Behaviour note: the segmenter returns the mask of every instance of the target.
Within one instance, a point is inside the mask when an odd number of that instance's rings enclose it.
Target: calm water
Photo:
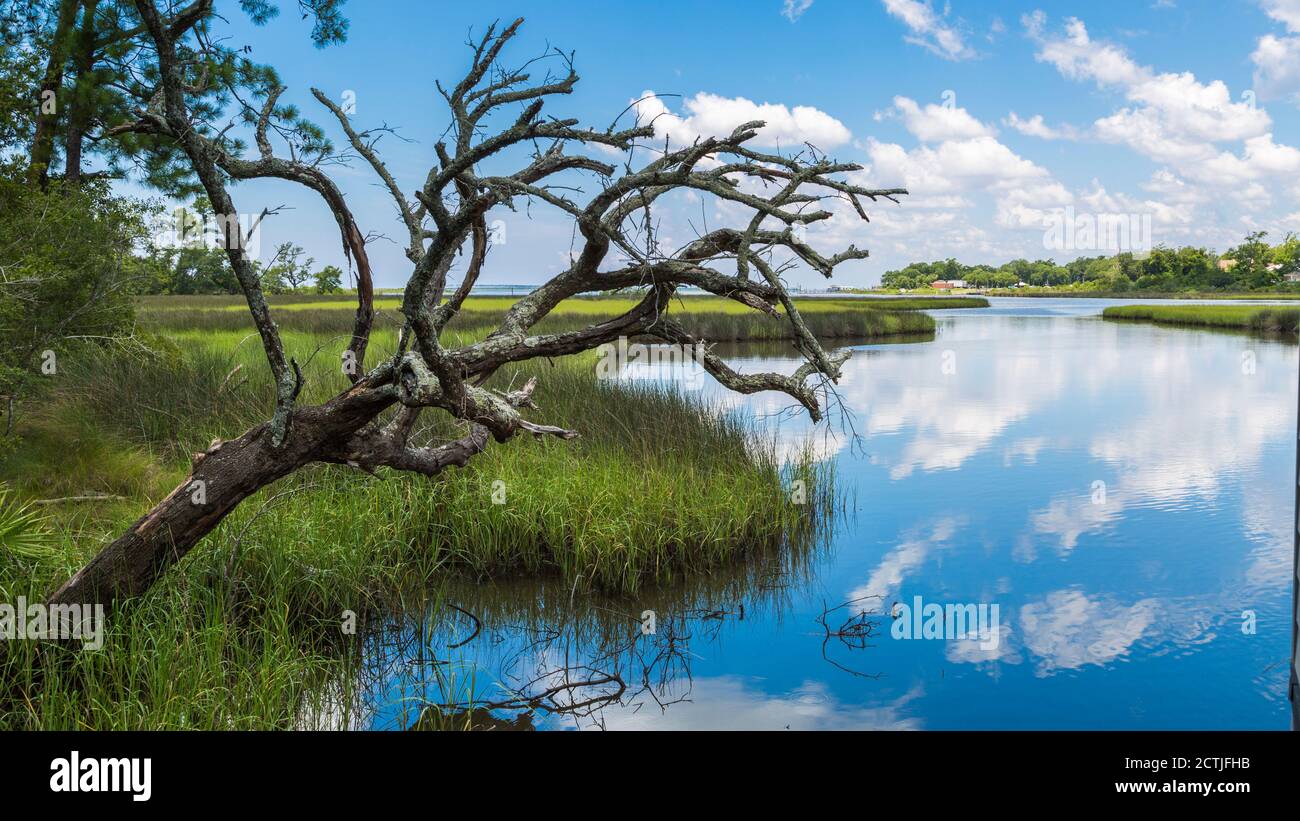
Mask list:
[[[742,570],[628,600],[592,601],[550,581],[474,587],[454,599],[483,620],[480,631],[463,615],[426,636],[420,625],[394,624],[374,638],[367,663],[369,715],[364,726],[395,728],[413,725],[423,703],[529,700],[543,709],[495,713],[524,725],[551,728],[1288,728],[1291,716],[1285,693],[1289,649],[1297,347],[1241,335],[1102,322],[1096,300],[995,300],[991,309],[940,313],[934,342],[856,347],[839,390],[852,419],[833,420],[831,435],[781,411],[791,403],[779,395],[725,396],[705,380],[698,389],[753,414],[791,450],[808,443],[832,466],[847,507],[827,545],[802,555],[761,558]],[[981,639],[895,639],[895,618],[920,597],[923,603],[997,605],[998,627]],[[793,369],[793,359],[737,355],[740,370]],[[643,636],[641,616],[655,610],[655,633]]]

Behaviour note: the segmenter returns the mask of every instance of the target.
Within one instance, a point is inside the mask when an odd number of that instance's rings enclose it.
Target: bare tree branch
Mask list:
[[[390,130],[358,131],[349,114],[316,89],[311,94],[332,113],[354,153],[368,163],[394,201],[409,238],[406,253],[412,264],[400,308],[405,319],[396,354],[365,373],[361,368],[372,324],[373,294],[365,240],[341,190],[316,161],[299,156],[292,128],[277,105],[285,89],[265,88],[260,106],[244,105],[258,156],[245,159],[216,124],[200,121],[191,76],[208,47],[204,28],[215,16],[206,0],[165,21],[152,0],[134,0],[144,23],[140,48],[156,53],[159,82],[135,120],[108,130],[109,135],[144,133],[171,139],[185,154],[218,213],[235,214],[227,182],[272,177],[305,186],[322,196],[339,226],[345,251],[358,268],[358,311],[350,347],[358,366],[351,387],[320,406],[295,406],[302,375],[285,351],[240,236],[228,237],[228,258],[242,288],[278,388],[273,419],[197,457],[190,477],[55,594],[55,601],[101,601],[141,592],[248,495],[311,462],[343,464],[373,473],[385,468],[430,475],[468,463],[493,440],[503,443],[521,433],[571,440],[580,431],[533,420],[535,380],[507,394],[490,388],[490,377],[508,363],[581,353],[625,337],[648,337],[697,349],[704,369],[729,390],[746,394],[774,390],[790,396],[816,420],[849,352],[828,353],[809,330],[781,277],[785,265],[772,260],[779,251],[828,277],[843,263],[866,258],[867,252],[853,246],[831,253],[814,248],[801,229],[832,218],[831,202],[844,201],[861,220],[868,220],[863,201],[896,200],[905,190],[864,188],[843,178],[861,167],[832,161],[810,146],[790,156],[751,149],[764,124],[758,120],[684,146],[662,145],[638,168],[631,161],[656,133],[652,123],[598,130],[542,113],[550,98],[571,93],[579,79],[570,55],[552,49],[517,68],[504,68],[499,61],[523,22],[491,27],[471,45],[471,67],[451,89],[438,85],[450,112],[448,139],[434,144],[437,161],[408,195],[376,151],[377,136]],[[575,224],[570,266],[515,302],[491,335],[470,343],[447,348],[443,334],[483,273],[489,254],[488,213],[535,203],[558,210]],[[805,362],[792,373],[739,374],[673,319],[673,296],[686,285],[696,287],[790,323]],[[744,212],[739,225],[709,229],[679,249],[661,247],[654,208],[672,192],[691,192]],[[615,289],[638,289],[642,298],[622,315],[556,334],[533,331],[565,299]],[[412,445],[412,433],[425,410],[447,414],[464,433],[440,444]],[[625,153],[620,166],[582,154],[592,145]],[[449,295],[447,278],[459,259],[466,261],[463,279]],[[286,138],[290,158],[275,155],[272,134]],[[495,169],[517,162],[515,173],[479,173],[488,159]],[[187,497],[195,481],[209,490],[202,504]],[[548,63],[561,69],[534,80],[535,70]],[[382,425],[379,416],[392,407],[396,412]]]

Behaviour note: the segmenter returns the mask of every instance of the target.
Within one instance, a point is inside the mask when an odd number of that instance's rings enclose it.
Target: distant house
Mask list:
[[[942,280],[937,280],[931,283],[930,287],[936,290],[947,290],[956,287],[953,282]]]
[[[1238,264],[1238,260],[1225,258],[1218,261],[1217,265],[1220,271],[1226,272],[1235,268]],[[1268,263],[1264,266],[1266,271],[1271,272],[1275,272],[1285,267],[1280,263]],[[1296,281],[1288,275],[1288,281]]]
[[[1300,272],[1292,272],[1284,275],[1285,280],[1288,282],[1300,282]]]

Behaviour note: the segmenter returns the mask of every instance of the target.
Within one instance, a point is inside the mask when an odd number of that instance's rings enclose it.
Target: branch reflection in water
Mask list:
[[[692,660],[724,649],[728,630],[751,618],[782,622],[792,599],[807,593],[816,563],[825,558],[825,527],[799,544],[761,550],[728,571],[647,588],[634,595],[579,594],[561,579],[449,583],[403,615],[372,619],[359,634],[355,680],[327,688],[318,708],[304,712],[305,724],[380,729],[526,730],[544,727],[605,728],[607,711],[671,710],[674,705],[692,700]],[[866,650],[871,628],[866,614],[854,615],[852,633],[836,633],[850,650]],[[822,632],[795,625],[815,648]],[[837,668],[850,669],[828,658]]]

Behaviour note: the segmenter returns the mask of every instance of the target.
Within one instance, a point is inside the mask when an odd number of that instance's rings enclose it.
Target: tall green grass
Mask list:
[[[794,297],[800,311],[806,313],[830,310],[877,308],[885,310],[917,310],[988,307],[988,301],[982,297],[937,295],[898,297]],[[137,297],[138,306],[145,312],[176,310],[211,310],[247,311],[246,301],[240,295],[163,295]],[[640,294],[614,294],[572,297],[560,303],[552,313],[612,316],[634,307],[642,299]],[[356,296],[348,293],[325,295],[296,292],[266,296],[269,305],[284,312],[302,310],[356,310]],[[751,314],[753,309],[738,302],[712,295],[680,294],[673,299],[674,309],[684,312]],[[509,309],[520,297],[475,295],[468,298],[464,304],[465,311],[499,314]],[[400,296],[379,294],[375,299],[376,309],[396,311],[401,302]]]
[[[819,538],[832,503],[829,479],[809,462],[790,466],[740,417],[717,414],[690,396],[647,387],[600,382],[588,357],[502,370],[494,383],[504,386],[538,374],[540,418],[582,431],[577,441],[525,440],[492,446],[468,467],[431,479],[383,470],[378,478],[338,466],[310,467],[250,498],[150,591],[113,612],[103,650],[80,649],[14,642],[0,662],[0,727],[12,729],[283,728],[299,726],[306,705],[321,693],[339,691],[338,703],[349,703],[359,645],[340,628],[344,610],[370,617],[421,606],[445,584],[517,577],[551,578],[571,595],[629,595],[710,576],[757,557],[802,548]],[[174,331],[149,355],[87,346],[60,358],[60,375],[19,416],[20,444],[0,464],[0,477],[26,499],[112,492],[127,501],[54,502],[46,548],[0,553],[0,601],[40,600],[184,476],[190,453],[267,417],[270,378],[256,339],[241,331],[200,331]],[[307,375],[302,401],[320,401],[346,384],[336,358],[346,339],[288,330],[284,341]],[[414,436],[433,444],[462,433],[451,421],[429,414]],[[793,471],[812,483],[807,504],[795,505],[785,488]],[[375,335],[376,356],[392,348],[395,336],[389,328]]]
[[[1112,320],[1133,320],[1175,325],[1238,329],[1255,332],[1294,335],[1300,327],[1300,309],[1263,307],[1250,305],[1149,305],[1113,306],[1103,309],[1103,317]]]
[[[831,303],[837,307],[843,306],[852,307],[867,307],[880,310],[908,311],[983,308],[991,304],[984,297],[970,296],[872,297],[869,296],[851,300],[831,299],[801,300],[797,305],[802,312],[808,310],[808,306],[823,302]]]
[[[899,335],[916,335],[934,333],[934,320],[920,311],[920,305],[903,305],[894,310],[822,307],[802,313],[809,330],[820,339],[863,339]],[[784,319],[751,311],[671,310],[668,316],[696,336],[713,342],[794,340],[792,325]],[[155,308],[142,312],[140,322],[147,329],[165,333],[177,331],[251,332],[255,329],[247,310],[213,310],[201,308]],[[352,334],[353,312],[339,309],[310,306],[286,306],[272,312],[281,330],[309,334],[342,336]],[[465,341],[479,339],[499,326],[506,312],[470,307],[460,312],[447,327],[447,336]],[[610,306],[605,312],[559,311],[545,318],[533,329],[537,333],[555,333],[577,330],[604,319],[612,318],[627,308]],[[374,325],[377,329],[393,331],[401,327],[402,317],[395,308],[381,308],[376,312]]]

